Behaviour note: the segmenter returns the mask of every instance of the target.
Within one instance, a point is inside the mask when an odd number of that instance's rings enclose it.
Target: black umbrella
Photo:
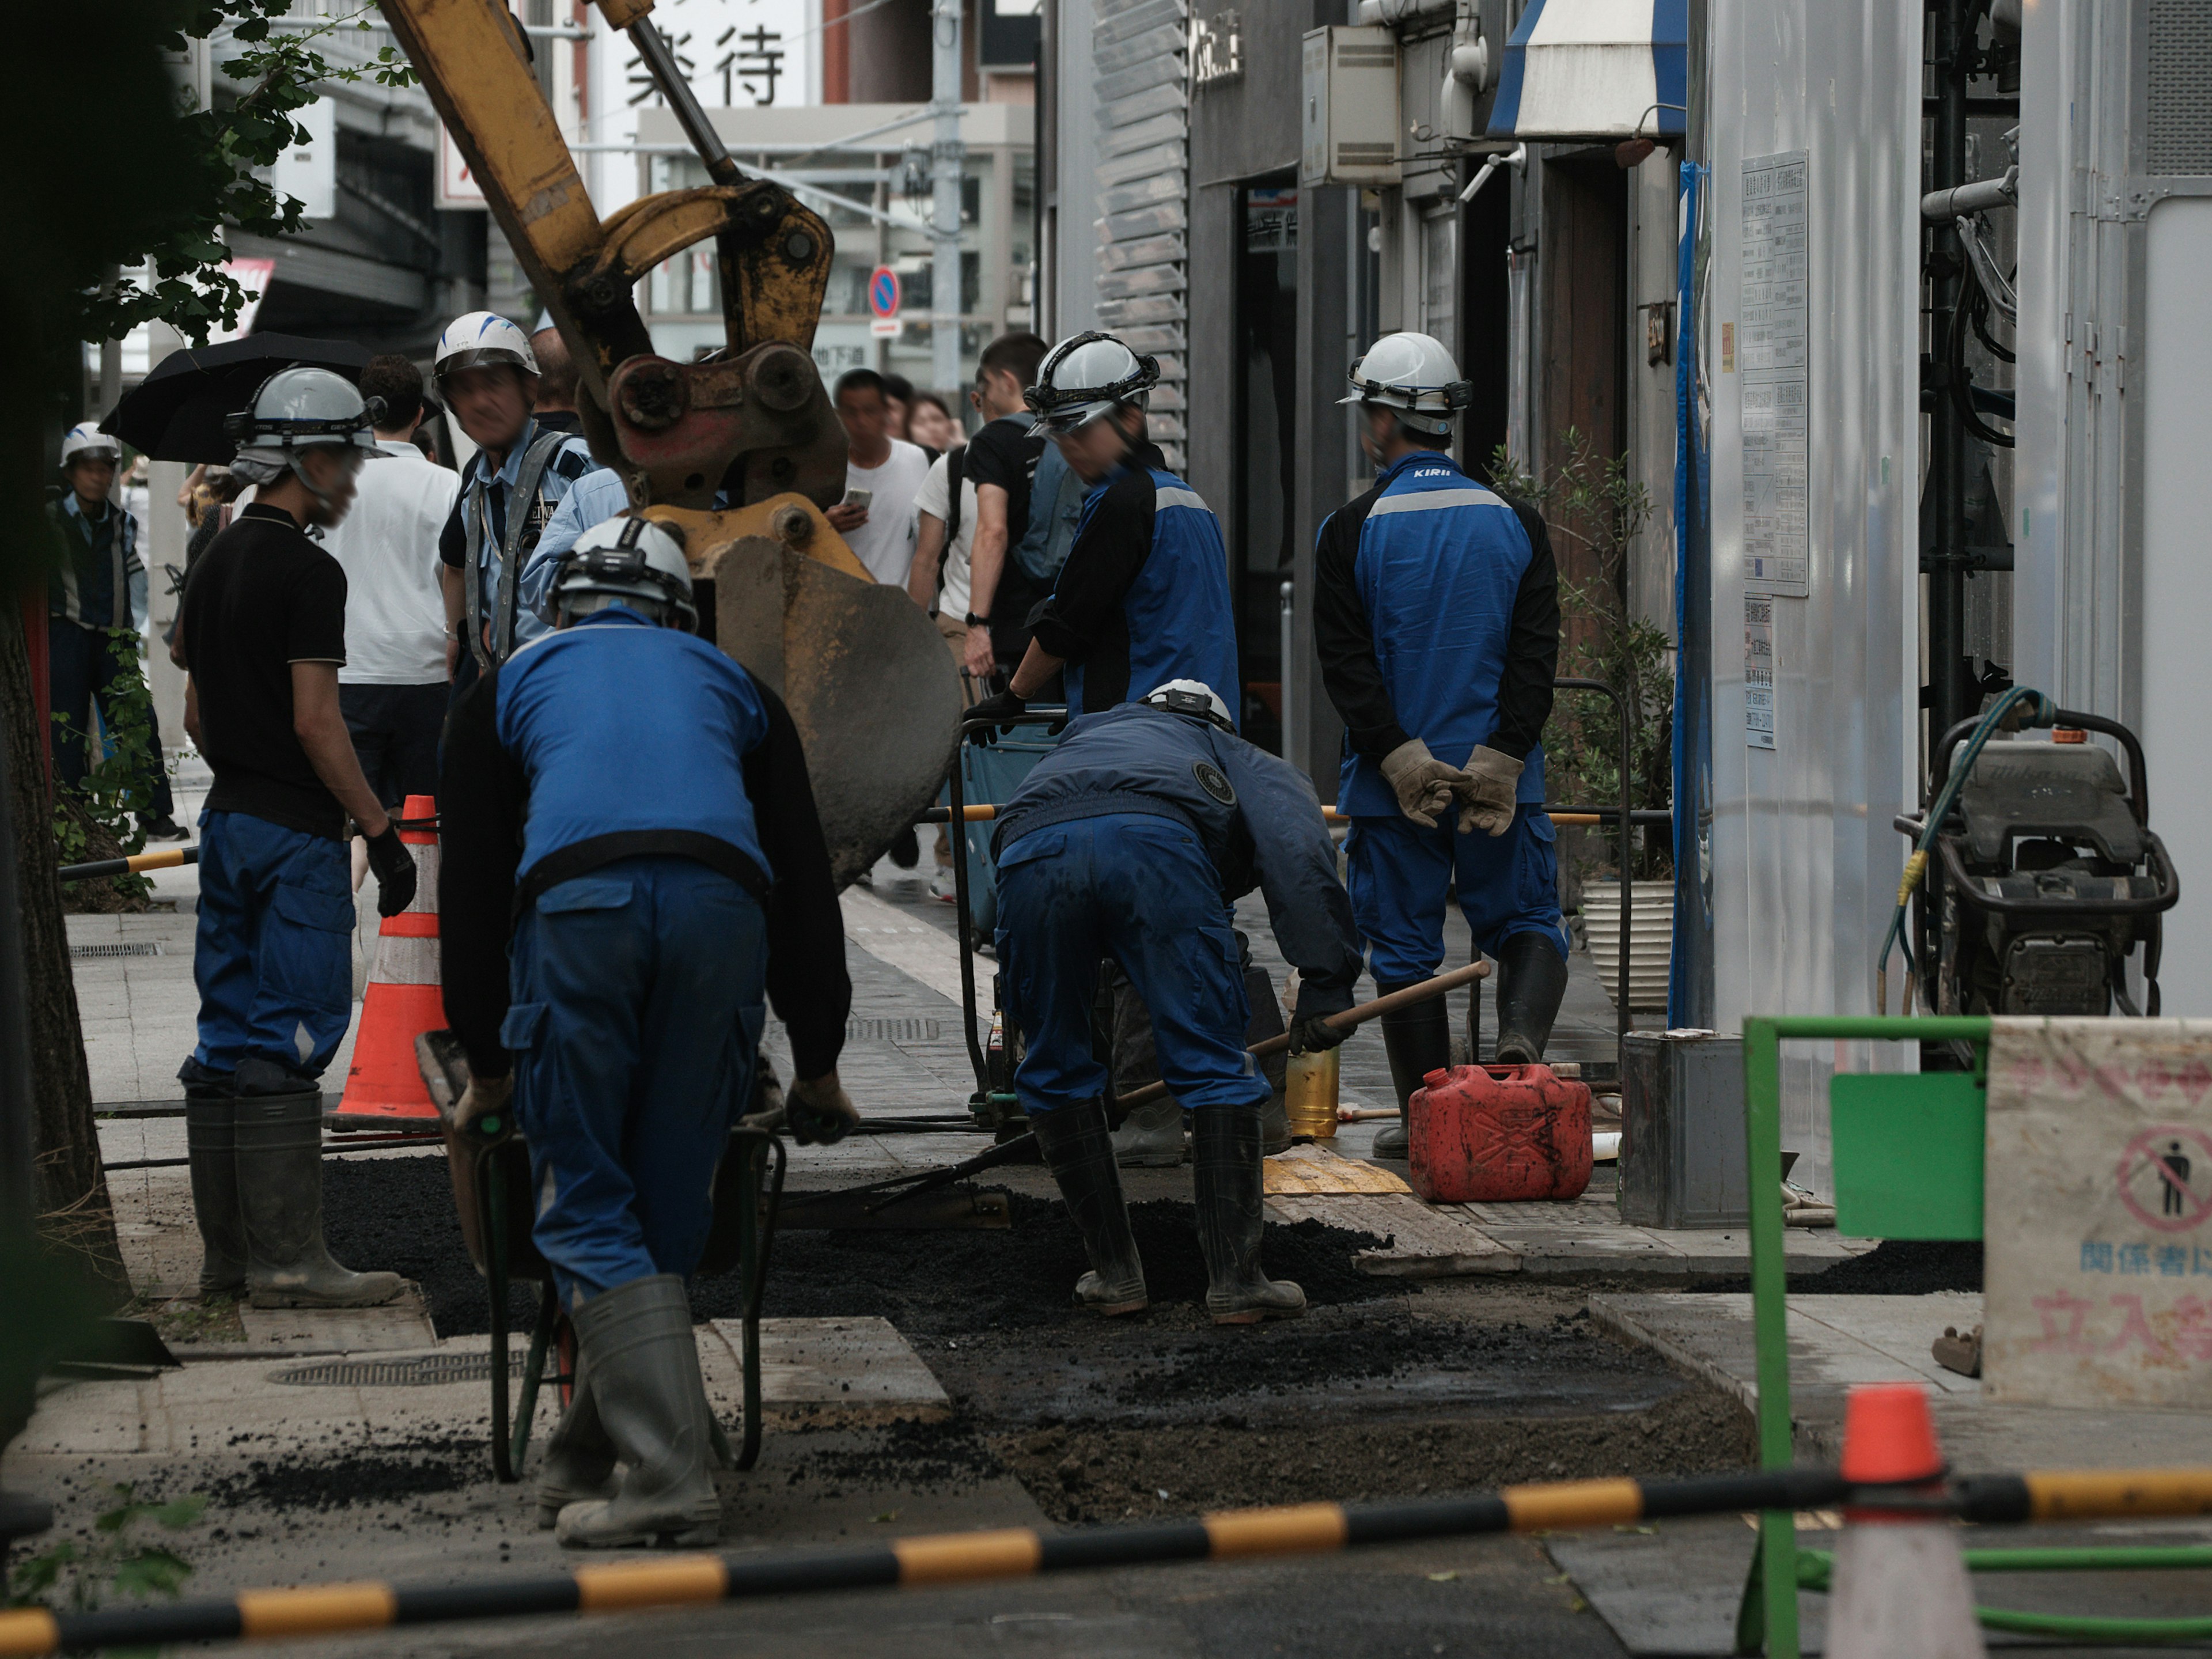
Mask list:
[[[212,465],[228,464],[236,447],[222,432],[224,416],[245,408],[260,383],[282,368],[293,366],[323,367],[356,382],[371,354],[361,346],[346,342],[267,333],[217,345],[177,350],[157,365],[141,385],[125,396],[100,428],[155,459]]]

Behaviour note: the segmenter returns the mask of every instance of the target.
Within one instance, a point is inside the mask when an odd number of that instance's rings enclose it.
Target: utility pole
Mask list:
[[[961,327],[962,295],[960,235],[964,148],[960,134],[962,93],[962,0],[933,0],[933,109],[934,113],[932,313],[933,354],[932,380],[938,392],[949,398],[961,385]]]

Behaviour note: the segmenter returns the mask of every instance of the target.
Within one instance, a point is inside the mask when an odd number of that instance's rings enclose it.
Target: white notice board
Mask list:
[[[1808,286],[1807,235],[1807,151],[1745,159],[1742,164],[1741,270],[1737,343],[1742,449],[1743,574],[1749,591],[1803,597],[1810,592],[1807,479]]]

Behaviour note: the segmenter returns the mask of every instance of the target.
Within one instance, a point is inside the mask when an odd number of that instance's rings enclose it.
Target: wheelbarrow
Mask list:
[[[558,1304],[551,1270],[532,1242],[528,1152],[510,1110],[485,1118],[465,1131],[456,1125],[455,1112],[466,1081],[465,1059],[455,1035],[435,1030],[416,1038],[416,1059],[440,1115],[459,1223],[472,1263],[486,1280],[490,1310],[491,1453],[496,1478],[509,1484],[520,1479],[540,1389],[552,1386],[565,1407],[574,1392],[574,1344],[571,1324]],[[763,1129],[733,1126],[714,1181],[714,1221],[698,1272],[716,1275],[737,1269],[741,1279],[743,1420],[739,1443],[733,1450],[719,1420],[710,1422],[716,1455],[726,1467],[749,1471],[758,1457],[763,1421],[759,1321],[769,1251],[787,1163],[781,1139]],[[518,1280],[539,1284],[538,1309],[522,1373],[520,1399],[510,1411],[509,1285]]]

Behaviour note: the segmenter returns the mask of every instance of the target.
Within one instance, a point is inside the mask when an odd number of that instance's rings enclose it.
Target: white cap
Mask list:
[[[66,470],[80,456],[104,456],[112,459],[120,459],[120,446],[115,438],[100,430],[97,422],[85,422],[71,427],[63,438],[60,451],[60,465]]]
[[[587,530],[562,559],[554,580],[552,603],[556,614],[576,617],[614,605],[627,605],[665,623],[677,616],[687,629],[696,627],[690,574],[680,532],[671,525],[622,514]]]
[[[1451,420],[1472,401],[1472,385],[1462,380],[1450,352],[1433,337],[1410,331],[1384,336],[1351,366],[1348,378],[1355,390],[1340,404],[1370,404],[1395,409],[1403,425],[1433,436],[1449,435]]]
[[[453,319],[441,334],[434,356],[434,377],[441,388],[447,376],[459,369],[504,363],[517,368],[534,377],[541,372],[525,331],[511,319],[489,311],[477,311]]]
[[[1164,684],[1146,695],[1142,701],[1147,706],[1208,720],[1226,730],[1235,730],[1226,703],[1208,684],[1194,679],[1179,678]]]
[[[1051,432],[1071,432],[1122,406],[1146,407],[1150,390],[1160,376],[1156,359],[1136,353],[1112,335],[1091,331],[1064,340],[1052,348],[1041,363],[1036,384],[1025,391],[1024,400]]]

